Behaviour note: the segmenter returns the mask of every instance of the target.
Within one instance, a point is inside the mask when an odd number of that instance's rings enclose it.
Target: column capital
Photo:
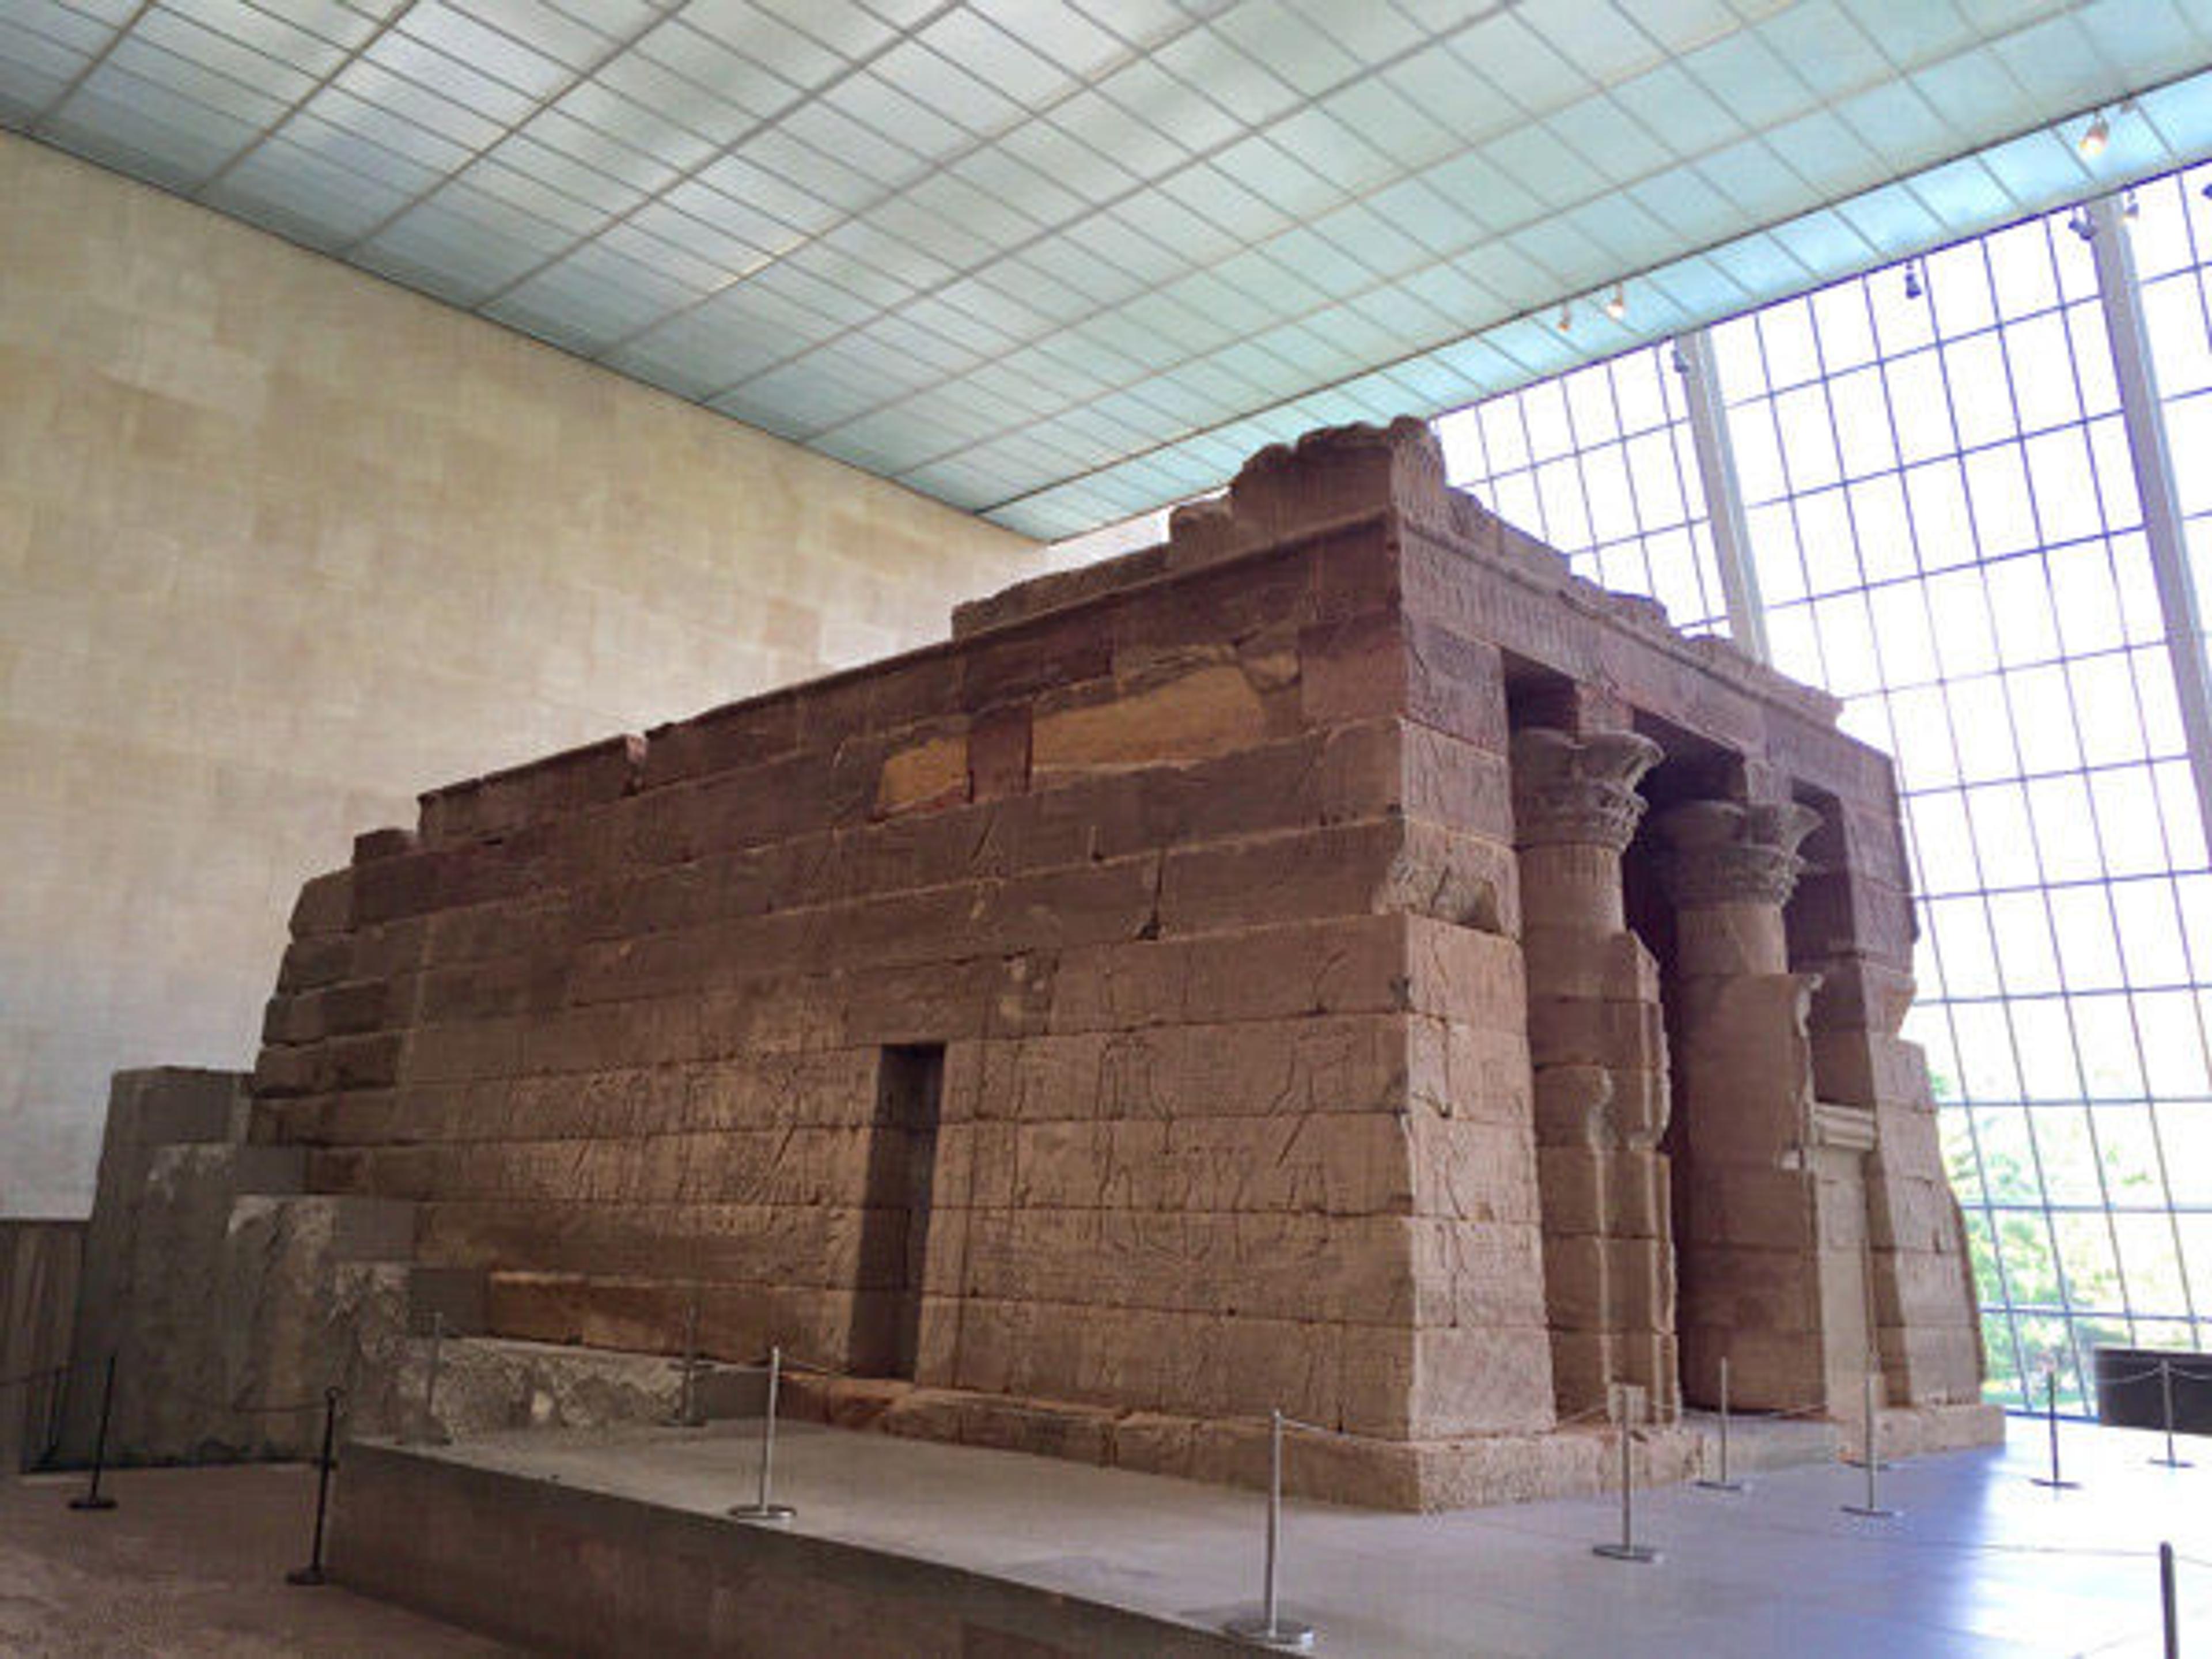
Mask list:
[[[1668,890],[1677,906],[1695,907],[1741,902],[1763,902],[1779,908],[1789,901],[1805,862],[1796,849],[1820,821],[1818,812],[1793,802],[1748,805],[1723,799],[1688,802],[1664,812],[1654,823],[1669,849],[1661,868]]]
[[[1510,752],[1516,843],[1523,846],[1580,843],[1625,852],[1647,806],[1635,786],[1664,753],[1656,743],[1632,732],[1600,732],[1578,739],[1552,727],[1531,727],[1512,733]]]

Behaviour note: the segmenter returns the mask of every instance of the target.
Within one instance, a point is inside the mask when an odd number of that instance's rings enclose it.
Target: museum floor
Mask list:
[[[2082,1489],[2057,1496],[2030,1484],[2044,1444],[2034,1423],[2014,1422],[2011,1449],[1904,1462],[1882,1478],[1881,1499],[1905,1511],[1893,1522],[1862,1522],[1838,1510],[1863,1495],[1861,1475],[1833,1464],[1762,1474],[1741,1498],[1676,1487],[1648,1496],[1638,1529],[1665,1557],[1650,1567],[1595,1559],[1588,1547],[1614,1534],[1619,1510],[1611,1499],[1564,1501],[1423,1517],[1292,1504],[1285,1524],[1285,1604],[1319,1629],[1327,1651],[1364,1655],[1931,1655],[2154,1652],[2158,1612],[2154,1547],[2162,1537],[2197,1560],[2212,1562],[2212,1466],[2172,1473],[2148,1464],[2154,1437],[2072,1426],[2064,1447]],[[1257,1495],[1014,1455],[800,1426],[779,1440],[776,1496],[799,1508],[795,1533],[1148,1613],[1167,1624],[1216,1629],[1257,1595],[1263,1504]],[[753,1496],[754,1443],[749,1424],[698,1431],[637,1430],[487,1437],[430,1456],[708,1516]],[[2185,1616],[2212,1632],[2212,1566],[2184,1564]]]
[[[66,1500],[82,1492],[82,1475],[43,1475],[0,1480],[0,1654],[34,1659],[289,1659],[289,1655],[337,1659],[490,1659],[514,1649],[331,1586],[308,1590],[288,1587],[283,1573],[303,1564],[315,1482],[307,1466],[261,1466],[110,1471],[104,1486],[119,1499],[117,1510],[95,1515],[70,1511]]]
[[[2029,1484],[2045,1454],[2039,1425],[2014,1421],[2011,1449],[1911,1461],[1882,1476],[1881,1498],[1905,1512],[1892,1522],[1857,1521],[1837,1507],[1862,1495],[1861,1476],[1835,1466],[1761,1473],[1741,1498],[1680,1488],[1650,1494],[1639,1505],[1639,1533],[1664,1553],[1656,1565],[1615,1565],[1588,1552],[1619,1525],[1612,1500],[1562,1501],[1425,1518],[1292,1504],[1285,1527],[1285,1610],[1320,1627],[1322,1651],[1349,1655],[1788,1656],[2157,1654],[2156,1542],[2179,1549],[2184,1651],[2212,1634],[2212,1446],[2184,1441],[2203,1467],[2173,1473],[2149,1465],[2154,1436],[2068,1426],[2065,1472],[2083,1486],[2059,1496]],[[1257,1589],[1262,1503],[1255,1495],[1018,1455],[795,1426],[779,1443],[777,1495],[799,1509],[795,1534],[902,1557],[902,1595],[931,1597],[930,1562],[1207,1628],[1246,1607]],[[303,1471],[127,1471],[117,1482],[125,1508],[105,1517],[70,1513],[52,1481],[15,1483],[0,1500],[0,1646],[10,1652],[474,1653],[495,1649],[338,1591],[286,1591],[276,1578],[298,1552]],[[753,1494],[750,1425],[735,1422],[702,1431],[631,1431],[484,1438],[431,1455],[556,1486],[712,1515]],[[786,1652],[828,1654],[799,1620]],[[726,1522],[733,1553],[759,1535]]]

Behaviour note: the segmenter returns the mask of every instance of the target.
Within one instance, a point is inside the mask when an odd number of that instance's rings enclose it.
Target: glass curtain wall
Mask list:
[[[1436,423],[1452,482],[1471,486],[1500,517],[1566,553],[1576,573],[1607,587],[1658,598],[1677,626],[1696,633],[1721,630],[1725,613],[1683,392],[1671,344],[1662,344],[1582,368],[1492,399]]]
[[[2212,887],[2087,240],[2057,213],[1728,321],[1711,336],[1776,666],[1841,697],[1846,729],[1895,755],[1919,894],[1918,1000],[1905,1034],[1928,1048],[1953,1182],[1964,1206],[1983,1306],[1992,1400],[2039,1406],[2043,1370],[2056,1367],[2062,1406],[2088,1403],[2099,1343],[2201,1344],[2212,1311],[2212,1081],[2205,1033],[2212,1006]],[[1455,480],[1569,554],[1583,574],[1657,598],[1693,630],[1723,626],[1680,383],[1663,345],[1512,392],[1439,423]],[[2212,450],[2212,204],[2191,174],[2144,186],[2130,226],[2174,454]],[[2212,591],[2212,474],[2182,465],[2181,485],[2200,586]],[[1630,447],[1664,433],[1676,493],[1640,488],[1657,466],[1630,463]]]

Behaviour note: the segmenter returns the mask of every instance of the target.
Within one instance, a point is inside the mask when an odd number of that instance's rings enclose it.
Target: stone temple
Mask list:
[[[1338,1431],[1293,1473],[1305,1491],[1374,1505],[1431,1509],[1595,1486],[1609,1408],[1649,1413],[1651,1474],[1686,1473],[1726,1362],[1736,1407],[1856,1419],[1872,1366],[1887,1439],[1927,1448],[1989,1439],[1972,1285],[1920,1053],[1901,1039],[1914,924],[1890,763],[1838,730],[1833,701],[1570,574],[1563,560],[1448,486],[1430,433],[1413,421],[1319,433],[1254,458],[1224,499],[1178,512],[1165,544],[963,606],[948,643],[423,796],[418,825],[362,836],[351,865],[305,887],[250,1086],[155,1073],[120,1082],[90,1249],[89,1339],[156,1349],[241,1413],[125,1428],[149,1453],[251,1442],[256,1399],[342,1379],[367,1402],[405,1342],[410,1297],[490,1338],[668,1354],[685,1340],[734,1361],[777,1345],[808,1363],[793,1407],[833,1421],[1221,1480],[1255,1477],[1270,1409]]]

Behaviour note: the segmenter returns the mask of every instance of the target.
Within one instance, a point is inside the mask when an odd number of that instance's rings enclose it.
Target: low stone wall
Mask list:
[[[518,1643],[574,1656],[835,1654],[844,1659],[1073,1659],[1139,1653],[1169,1659],[1250,1654],[1249,1646],[1224,1636],[1030,1585],[825,1538],[737,1527],[724,1518],[368,1444],[349,1447],[332,1528],[331,1571],[347,1587]]]
[[[99,1428],[104,1370],[112,1358],[116,1372],[106,1450],[111,1462],[159,1463],[308,1455],[318,1443],[324,1389],[338,1386],[374,1412],[404,1360],[415,1232],[411,1206],[301,1193],[304,1157],[298,1150],[246,1144],[244,1079],[236,1073],[179,1067],[118,1073],[112,1088],[94,1218],[88,1226],[61,1446],[67,1461],[88,1461]]]

